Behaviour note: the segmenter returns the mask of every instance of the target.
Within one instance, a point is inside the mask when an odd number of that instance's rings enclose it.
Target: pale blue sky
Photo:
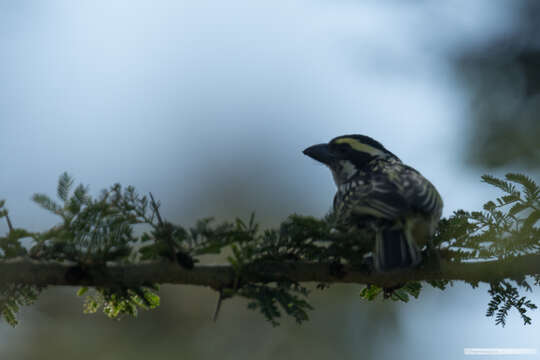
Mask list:
[[[479,182],[482,169],[472,170],[463,166],[464,135],[468,127],[466,94],[460,89],[449,60],[463,48],[476,46],[511,29],[514,11],[507,2],[490,0],[434,2],[426,1],[289,1],[285,2],[215,1],[98,1],[76,2],[66,1],[0,1],[0,102],[1,198],[6,198],[15,225],[40,230],[56,221],[29,201],[34,192],[54,193],[57,176],[67,170],[96,191],[115,182],[134,185],[142,192],[152,191],[163,203],[163,208],[173,220],[186,224],[206,215],[245,216],[252,210],[273,224],[292,212],[321,216],[329,209],[335,188],[327,170],[302,155],[301,149],[345,133],[359,133],[375,137],[407,163],[417,168],[437,186],[445,200],[445,217],[458,208],[477,209],[495,193]],[[483,317],[489,297],[486,292],[458,286],[452,291],[431,294],[403,306],[401,325],[408,335],[383,351],[389,358],[411,348],[411,359],[421,356],[415,344],[431,343],[431,356],[452,359],[462,357],[463,347],[523,346],[538,348],[537,325],[525,327],[514,316],[505,330],[495,326],[493,320]],[[223,192],[245,194],[240,200],[229,199]],[[227,212],[233,200],[239,213]],[[213,189],[216,177],[226,185]],[[351,300],[351,318],[359,303]],[[440,354],[440,346],[449,352]]]

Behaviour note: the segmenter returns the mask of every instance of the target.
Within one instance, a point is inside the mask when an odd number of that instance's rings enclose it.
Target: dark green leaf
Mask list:
[[[73,178],[69,176],[68,172],[64,172],[59,178],[57,189],[57,194],[59,198],[63,201],[67,201],[70,189],[73,183]]]

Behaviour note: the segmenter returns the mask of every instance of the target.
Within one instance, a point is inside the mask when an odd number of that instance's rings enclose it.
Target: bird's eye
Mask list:
[[[349,152],[350,148],[350,146],[346,144],[334,144],[334,145],[331,150],[338,154],[345,154]]]

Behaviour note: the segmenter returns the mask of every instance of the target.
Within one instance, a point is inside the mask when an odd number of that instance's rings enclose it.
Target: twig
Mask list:
[[[177,257],[175,248],[171,234],[168,230],[165,240],[169,249],[171,261],[177,262]],[[158,221],[158,225],[163,228],[164,224],[159,211],[160,203],[155,201],[155,200],[151,192],[149,193],[151,200],[151,205],[157,217]]]
[[[8,214],[5,215],[7,223],[9,230],[9,232],[12,232],[13,231],[13,227]]]
[[[223,289],[219,290],[219,294],[218,299],[213,317],[212,316],[213,322],[217,322],[218,317],[222,302],[224,297],[223,296]]]
[[[151,200],[151,205],[158,219],[158,223],[161,227],[163,224],[163,222],[159,212],[159,208],[161,205],[160,203],[155,201],[153,196],[151,192],[149,193]]]

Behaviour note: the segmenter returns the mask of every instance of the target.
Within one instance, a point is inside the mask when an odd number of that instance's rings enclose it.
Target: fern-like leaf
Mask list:
[[[32,200],[45,209],[52,212],[56,214],[60,214],[62,210],[62,207],[54,201],[48,196],[44,194],[35,194],[32,196]]]
[[[502,190],[507,193],[511,194],[515,192],[515,186],[512,184],[508,182],[494,177],[490,175],[483,175],[482,177],[482,181],[498,188]]]
[[[64,172],[64,173],[60,175],[57,187],[57,194],[60,199],[65,202],[67,201],[69,194],[69,192],[73,184],[73,178],[66,172]]]
[[[527,198],[528,201],[533,199],[537,199],[540,195],[540,187],[529,177],[523,174],[511,173],[506,174],[506,179],[513,182],[521,184],[524,187]]]
[[[523,226],[525,229],[529,229],[533,227],[540,219],[540,210],[534,210],[525,220],[523,224]]]
[[[517,202],[519,203],[515,203],[509,210],[508,213],[510,216],[514,216],[524,210],[529,208],[529,206],[528,205],[521,202]]]

